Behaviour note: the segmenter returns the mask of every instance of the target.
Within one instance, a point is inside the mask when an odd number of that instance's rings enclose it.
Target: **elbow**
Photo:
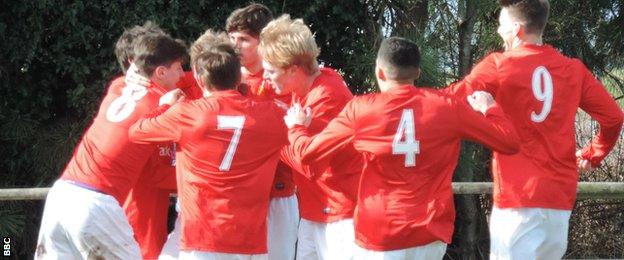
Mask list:
[[[144,143],[146,142],[141,142],[141,140],[138,128],[137,129],[137,124],[133,124],[128,130],[128,139],[130,142],[137,143]]]

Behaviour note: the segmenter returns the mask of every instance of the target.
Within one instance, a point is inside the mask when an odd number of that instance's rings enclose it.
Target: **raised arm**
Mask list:
[[[486,92],[478,91],[467,97],[470,106],[461,100],[457,100],[455,106],[461,137],[478,142],[495,151],[505,154],[513,154],[519,152],[519,137],[512,123],[506,116],[503,111],[495,102],[490,94]]]
[[[286,116],[287,125],[290,125],[289,136],[290,145],[286,147],[282,154],[290,158],[296,158],[297,162],[291,161],[295,166],[294,168],[302,173],[309,178],[313,178],[316,174],[324,169],[333,155],[341,150],[348,144],[352,142],[354,137],[353,118],[348,114],[352,114],[352,102],[349,102],[345,108],[339,113],[337,117],[330,121],[326,128],[312,138],[305,126],[305,119],[303,119],[304,112],[295,113],[291,112]],[[299,116],[300,120],[294,120],[295,124],[288,123],[288,116],[293,117]],[[314,119],[312,119],[312,124],[314,123]]]

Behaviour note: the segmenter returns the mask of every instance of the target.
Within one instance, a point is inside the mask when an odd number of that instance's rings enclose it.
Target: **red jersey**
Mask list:
[[[178,103],[160,115],[139,120],[130,130],[130,137],[132,141],[151,142],[173,141],[178,143],[177,174],[181,175],[178,194],[181,206],[181,250],[193,250],[242,254],[262,254],[267,252],[267,228],[266,221],[271,185],[279,155],[279,151],[286,143],[286,129],[283,122],[283,110],[271,101],[259,101],[243,97],[237,90],[213,91],[212,96],[191,101]]]
[[[489,55],[473,68],[471,73],[461,81],[451,86],[447,91],[464,97],[475,90],[485,90],[491,93],[512,121],[521,139],[521,149],[517,155],[505,155],[494,152],[492,171],[494,183],[494,205],[500,208],[534,207],[571,210],[575,202],[578,176],[575,153],[575,132],[574,125],[575,115],[579,107],[590,114],[600,125],[600,130],[590,144],[583,149],[583,157],[589,160],[593,166],[597,166],[613,147],[619,135],[622,125],[622,112],[603,86],[579,60],[566,57],[550,46],[524,45],[515,49],[501,53],[494,53]]]
[[[158,149],[150,158],[139,178],[136,185],[130,191],[123,206],[125,212],[129,222],[133,229],[135,238],[140,246],[142,255],[144,259],[157,259],[167,238],[167,222],[169,203],[169,195],[176,192],[175,169],[175,152],[171,145],[158,145]]]
[[[433,89],[416,88],[409,85],[392,88],[384,93],[355,97],[333,121],[321,132],[312,138],[305,127],[298,126],[289,131],[289,138],[292,144],[303,152],[302,161],[307,164],[313,164],[335,156],[346,147],[352,146],[364,156],[364,166],[360,182],[357,206],[354,217],[356,241],[359,245],[370,250],[387,251],[425,245],[438,240],[450,243],[454,227],[455,215],[451,183],[460,150],[460,139],[469,139],[483,143],[493,149],[508,153],[518,152],[518,138],[512,125],[498,106],[491,107],[484,116],[470,108],[465,101],[460,102]]]
[[[319,222],[332,222],[347,218],[351,218],[355,207],[357,188],[362,166],[362,156],[352,147],[345,147],[342,152],[331,159],[324,162],[311,165],[302,164],[301,159],[302,151],[292,146],[287,146],[282,152],[282,160],[300,174],[293,174],[294,181],[297,187],[300,216],[307,220]],[[313,82],[309,92],[303,97],[293,95],[293,103],[298,103],[305,107],[310,107],[312,114],[312,120],[309,129],[310,134],[317,134],[326,127],[328,122],[336,116],[353,96],[347,87],[342,78],[336,71],[328,68],[320,68],[320,74]]]
[[[176,85],[176,87],[183,91],[187,99],[193,100],[196,99],[200,98],[203,96],[203,92],[197,83],[196,79],[195,79],[192,71],[187,71],[183,74],[185,75],[180,79]]]
[[[247,92],[247,96],[266,100],[271,100],[275,99],[285,103],[288,106],[291,100],[291,95],[284,95],[278,96],[274,91],[269,82],[263,79],[263,74],[264,70],[260,70],[257,74],[250,74],[242,71],[242,82],[248,87]],[[279,161],[277,167],[270,196],[271,198],[280,197],[287,197],[292,196],[295,192],[295,187],[292,175],[292,169],[287,165],[281,161]]]
[[[133,85],[126,85],[122,76],[112,82],[93,122],[86,132],[75,150],[74,154],[62,175],[61,179],[71,180],[88,185],[102,192],[115,197],[121,205],[130,189],[134,186],[141,172],[149,158],[157,147],[151,144],[138,144],[128,141],[128,129],[137,119],[157,106],[159,99],[167,90],[154,84],[148,87]]]

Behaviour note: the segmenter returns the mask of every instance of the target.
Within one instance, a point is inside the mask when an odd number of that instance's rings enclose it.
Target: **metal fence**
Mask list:
[[[624,199],[624,182],[580,182],[577,189],[577,194],[579,199],[591,198],[592,199],[599,198]],[[10,189],[0,189],[0,201],[33,200],[44,200],[50,188],[14,188]],[[456,182],[452,184],[454,194],[492,194],[492,182]]]

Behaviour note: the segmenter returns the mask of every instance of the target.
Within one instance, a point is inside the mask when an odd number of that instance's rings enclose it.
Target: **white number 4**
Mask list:
[[[245,116],[217,116],[217,126],[218,130],[229,130],[233,128],[234,132],[227,150],[225,155],[220,165],[219,170],[222,171],[229,171],[231,166],[232,160],[237,148],[245,121]]]
[[[416,154],[420,153],[419,141],[415,140],[415,133],[414,114],[412,109],[404,109],[402,115],[398,128],[394,136],[394,139],[392,145],[392,154],[405,154],[405,167],[414,167],[416,164]]]

